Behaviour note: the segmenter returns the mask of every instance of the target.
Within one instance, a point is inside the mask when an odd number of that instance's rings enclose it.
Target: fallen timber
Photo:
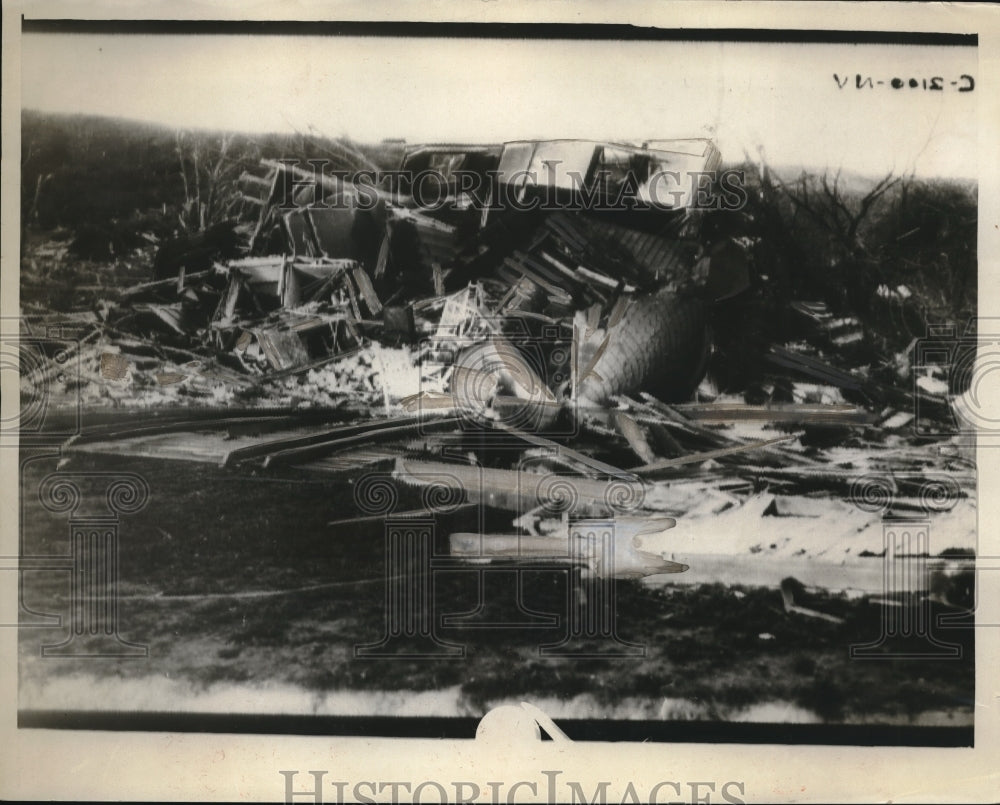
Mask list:
[[[617,518],[611,546],[603,544],[606,537],[593,528],[576,528],[568,524],[565,533],[557,535],[532,536],[454,533],[450,538],[451,555],[473,565],[503,565],[549,567],[562,565],[580,570],[587,576],[623,578],[641,578],[658,575],[683,573],[689,568],[686,564],[665,559],[662,555],[675,521],[671,518],[622,518]]]
[[[467,496],[469,501],[524,514],[543,508],[551,512],[585,512],[597,517],[643,509],[646,489],[640,480],[626,477],[608,480],[490,468],[440,462],[401,459],[397,461],[393,476],[404,484],[414,486],[439,486]]]
[[[631,471],[637,474],[648,474],[694,462],[700,462],[731,455],[779,443],[794,440],[797,436],[783,436],[763,441],[733,446],[697,454],[661,460],[632,469]]]
[[[820,540],[801,557],[783,550],[758,552],[754,542],[771,540],[781,548],[790,534],[813,534],[817,520],[809,507],[788,505],[801,499],[768,495],[739,502],[748,489],[740,485],[739,476],[763,477],[820,488],[836,479],[836,490],[848,498],[859,474],[847,469],[820,471],[810,468],[735,467],[687,474],[667,483],[646,480],[608,464],[594,466],[583,453],[565,465],[568,472],[490,467],[425,457],[405,444],[416,433],[424,447],[445,446],[453,436],[455,446],[477,438],[451,416],[405,417],[317,426],[342,412],[303,412],[298,423],[286,412],[243,412],[244,416],[167,417],[165,421],[144,427],[136,421],[121,429],[107,424],[88,429],[66,450],[68,455],[96,450],[127,456],[130,444],[151,445],[143,454],[208,461],[239,472],[255,466],[273,473],[284,468],[308,469],[323,463],[326,455],[343,455],[345,471],[351,469],[351,450],[383,442],[391,476],[403,487],[444,489],[448,513],[486,508],[510,513],[527,534],[485,534],[475,549],[470,536],[453,538],[454,558],[501,566],[512,563],[511,546],[522,543],[532,548],[524,558],[539,567],[557,564],[569,548],[563,537],[561,553],[552,550],[561,524],[584,518],[603,518],[627,528],[629,523],[651,523],[668,516],[674,525],[644,551],[626,539],[614,547],[622,577],[663,576],[681,583],[723,582],[775,586],[790,576],[810,585],[880,595],[884,569],[877,513],[868,514],[845,503],[837,533],[828,536],[831,545],[854,545],[847,557]],[[918,593],[937,579],[968,571],[974,560],[967,556],[927,557],[930,580],[917,579]],[[897,494],[924,482],[927,473],[902,479],[890,488],[895,496],[889,508],[901,514],[926,511],[926,499]],[[504,428],[490,429],[511,439],[505,450],[516,444],[551,452],[559,443]],[[435,517],[443,514],[432,506],[399,515]],[[707,490],[732,489],[708,507]],[[582,548],[574,554],[577,566],[589,555]],[[167,448],[170,440],[191,448]],[[269,456],[287,456],[287,460],[268,461]],[[589,572],[604,572],[595,564]],[[898,555],[892,562],[908,561]]]
[[[802,404],[774,403],[766,405],[756,405],[728,403],[678,403],[673,406],[674,410],[695,421],[710,423],[757,421],[786,425],[866,425],[877,421],[877,416],[855,406],[847,404]]]

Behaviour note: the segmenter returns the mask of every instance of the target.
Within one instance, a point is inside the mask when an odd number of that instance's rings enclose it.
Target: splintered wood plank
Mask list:
[[[300,464],[329,454],[347,447],[389,440],[416,433],[423,434],[454,428],[462,422],[461,417],[446,417],[428,421],[410,418],[405,424],[389,427],[380,424],[376,428],[370,424],[356,433],[338,436],[309,444],[283,448],[266,456],[263,461],[263,467],[268,468],[295,463]]]
[[[638,474],[646,474],[690,463],[698,463],[708,460],[761,448],[781,442],[797,439],[800,435],[794,434],[771,439],[754,442],[683,456],[661,460],[631,469],[630,472]]]
[[[645,494],[645,486],[640,480],[627,478],[596,479],[579,476],[501,469],[442,462],[399,458],[393,474],[401,483],[412,486],[440,485],[463,492],[468,500],[523,514],[539,507],[549,507],[553,513],[572,511],[578,513],[589,512],[600,517],[617,508],[647,510],[649,501]]]
[[[506,425],[501,421],[492,423],[494,428],[507,432],[512,436],[535,446],[551,449],[554,455],[557,455],[572,462],[579,468],[586,468],[592,476],[595,473],[618,477],[628,474],[621,469],[580,452],[566,445],[553,441],[535,433],[531,433]]]
[[[771,345],[770,350],[764,357],[771,362],[783,367],[798,371],[823,383],[845,389],[863,391],[865,382],[851,374],[813,357],[798,353],[779,345]]]
[[[381,429],[391,428],[408,423],[420,422],[418,418],[411,416],[388,419],[374,420],[336,425],[332,428],[312,428],[308,430],[289,433],[279,438],[236,446],[227,452],[224,463],[229,464],[236,462],[259,457],[289,449],[311,445],[345,436],[376,432]]]
[[[675,457],[684,455],[688,452],[673,436],[666,427],[659,423],[654,422],[647,425],[650,434],[660,454],[669,457]]]
[[[277,370],[282,370],[309,363],[309,356],[299,336],[293,332],[289,332],[273,329],[257,331],[258,343],[272,367]]]
[[[220,465],[227,454],[240,442],[251,443],[251,438],[231,439],[226,431],[192,431],[181,433],[166,433],[136,438],[89,442],[69,447],[66,452],[100,454],[122,456],[137,456],[169,460],[181,460]]]
[[[372,448],[362,448],[319,458],[297,466],[301,469],[329,473],[349,473],[362,469],[370,469],[383,464],[389,468],[403,449],[398,446],[389,446],[384,449]],[[378,516],[384,519],[384,514]]]
[[[625,296],[619,296],[614,305],[608,319],[608,329],[615,327],[622,319],[632,303],[632,298]]]
[[[766,405],[751,405],[740,403],[712,403],[708,404],[684,403],[673,406],[676,410],[690,419],[707,422],[761,421],[784,424],[868,424],[874,422],[877,417],[856,406],[848,404],[790,404],[774,403]]]
[[[382,278],[385,274],[390,260],[391,238],[391,228],[387,222],[385,234],[382,240],[376,262],[375,273],[375,278]]]
[[[364,299],[367,306],[372,315],[376,316],[380,314],[382,310],[382,306],[371,280],[363,267],[357,266],[353,271],[353,277],[360,293]]]
[[[104,443],[174,433],[184,433],[225,432],[232,436],[239,433],[258,433],[295,425],[296,418],[294,414],[277,415],[243,416],[208,418],[203,420],[180,418],[161,421],[127,422],[87,429],[64,446],[66,450],[72,450],[86,444],[95,443]]]
[[[435,295],[440,296],[444,295],[445,291],[444,287],[444,283],[441,265],[436,261],[432,263],[433,286],[434,284]]]
[[[347,290],[351,309],[355,320],[360,321],[362,318],[358,304],[354,287],[351,276],[345,273],[343,287]]]
[[[586,317],[586,330],[584,336],[584,341],[588,341],[594,333],[598,329],[601,315],[601,306],[598,304],[594,304],[587,310]]]
[[[612,416],[619,432],[624,437],[635,454],[647,465],[652,465],[658,458],[650,446],[642,429],[629,415],[621,411],[615,411]]]
[[[605,337],[588,363],[579,376],[576,382],[576,391],[579,393],[584,382],[591,374],[596,374],[594,371],[596,367],[608,346],[610,338],[610,334],[606,334]]]

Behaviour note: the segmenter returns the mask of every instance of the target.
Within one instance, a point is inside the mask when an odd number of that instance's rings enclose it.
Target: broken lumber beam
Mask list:
[[[235,463],[265,456],[285,450],[317,444],[341,437],[367,433],[374,433],[381,429],[393,428],[405,424],[419,425],[421,418],[408,416],[382,420],[367,420],[360,422],[339,425],[331,429],[320,430],[306,435],[298,434],[234,449],[228,452],[222,462],[222,466],[229,466]]]
[[[386,225],[385,233],[382,239],[375,265],[374,275],[376,279],[380,279],[385,275],[390,259],[390,254],[392,238],[391,229],[391,222],[387,220]]]
[[[453,428],[464,422],[462,417],[447,417],[431,421],[418,420],[395,426],[369,426],[349,435],[341,435],[316,441],[311,444],[288,447],[267,454],[263,461],[263,468],[305,462],[342,448],[359,444],[369,444],[412,434],[434,432]]]
[[[504,259],[504,266],[518,275],[525,276],[541,288],[552,297],[557,299],[564,304],[570,304],[573,296],[560,286],[550,281],[535,271],[516,259],[508,257]]]
[[[704,461],[764,447],[781,442],[790,441],[798,438],[799,434],[793,434],[766,440],[741,444],[695,454],[666,459],[631,469],[630,472],[641,475],[659,471],[690,463],[699,463]]]
[[[614,305],[608,317],[608,329],[614,327],[621,321],[625,314],[631,306],[633,301],[631,297],[624,295],[619,295],[615,301]]]
[[[686,425],[690,422],[689,418],[680,412],[674,407],[663,402],[652,395],[645,392],[640,392],[641,399],[649,406],[669,419]],[[634,402],[625,397],[621,397],[627,402]]]
[[[295,415],[265,415],[263,416],[231,416],[214,419],[179,419],[151,424],[144,424],[133,426],[122,426],[114,425],[88,429],[73,437],[66,444],[67,450],[77,445],[110,440],[138,438],[147,436],[188,431],[195,432],[213,430],[249,428],[257,424],[277,427],[281,425],[294,425],[296,419]]]
[[[648,426],[650,434],[660,454],[670,457],[676,457],[684,455],[688,452],[670,433],[666,427],[659,423],[650,423]]]
[[[687,404],[670,406],[660,403],[660,408],[651,408],[624,398],[619,398],[628,403],[630,408],[636,412],[635,418],[650,429],[651,434],[660,446],[667,445],[665,452],[669,455],[681,455],[687,452],[678,442],[676,448],[670,449],[670,440],[676,442],[670,430],[686,436],[692,436],[717,448],[737,447],[745,442],[699,424],[700,417],[696,411],[686,409],[688,405],[696,408],[701,404]],[[782,461],[799,465],[815,465],[821,462],[793,452],[767,445],[762,447],[765,452],[780,455]],[[721,424],[736,420],[720,418],[707,418],[701,421],[710,424]],[[655,416],[656,412],[661,410],[669,410],[674,418],[670,419]],[[817,423],[790,421],[786,424],[805,424],[816,425]],[[779,425],[781,420],[776,421],[762,416],[763,420]],[[647,416],[646,411],[653,411],[654,417]],[[853,423],[829,423],[839,426]],[[737,405],[741,409],[748,406]],[[821,426],[827,423],[818,423]]]
[[[756,465],[736,467],[736,472],[742,476],[752,475],[754,478],[783,483],[792,488],[800,490],[832,490],[849,497],[858,493],[857,486],[859,482],[864,484],[865,489],[884,498],[887,506],[894,501],[900,491],[892,472],[887,470],[848,468],[833,466],[767,467]]]
[[[722,447],[742,444],[742,442],[716,430],[706,427],[675,408],[642,391],[640,395],[645,402],[646,409],[661,415],[660,424],[670,429],[696,437],[707,443],[716,447]],[[629,398],[620,396],[617,399],[630,406],[642,406]]]
[[[372,316],[378,316],[382,311],[382,306],[371,280],[365,270],[361,265],[354,268],[352,275],[360,293]]]
[[[650,446],[642,429],[627,413],[620,411],[614,411],[611,416],[619,432],[625,439],[637,457],[647,465],[651,465],[658,459]]]
[[[453,394],[423,391],[416,394],[405,397],[399,400],[400,407],[409,412],[416,413],[424,411],[435,411],[452,410],[462,406]]]
[[[627,472],[619,468],[584,454],[572,448],[533,433],[529,433],[507,425],[501,422],[493,422],[493,426],[510,434],[534,446],[548,449],[587,470],[589,474],[598,473],[619,478],[628,476]]]
[[[737,403],[684,403],[675,405],[674,409],[689,419],[702,422],[722,423],[744,421],[760,421],[778,424],[797,424],[862,425],[874,423],[878,417],[858,407],[847,404],[792,404],[775,403],[764,405],[752,405]]]
[[[853,375],[816,358],[798,353],[779,345],[771,344],[769,352],[764,355],[771,362],[782,367],[791,369],[818,380],[825,384],[856,391],[864,391],[867,383]]]
[[[578,377],[575,384],[575,390],[577,394],[581,394],[581,388],[586,380],[591,376],[597,376],[595,369],[603,356],[610,342],[610,333],[606,333],[604,338],[587,364],[579,373]]]
[[[137,284],[124,289],[119,294],[119,298],[124,300],[141,293],[154,290],[165,290],[176,286],[178,282],[178,276],[171,276],[169,278]],[[214,273],[214,269],[208,269],[203,271],[187,274],[185,278],[187,282],[197,279],[204,278]]]
[[[621,511],[647,510],[645,484],[640,478],[601,480],[570,475],[489,468],[480,466],[399,458],[392,476],[402,483],[413,486],[442,486],[465,494],[466,500],[522,514],[544,507],[555,515],[562,513],[587,513],[600,516]]]
[[[612,290],[618,289],[621,283],[617,280],[613,279],[598,271],[593,270],[582,265],[577,265],[576,272],[579,281],[593,284],[595,283],[607,289]]]
[[[332,527],[341,527],[345,525],[354,525],[367,522],[382,522],[387,518],[385,514],[380,513],[372,515],[362,515],[331,521],[326,524]],[[392,512],[393,520],[409,518],[419,518],[432,517],[437,513],[432,509],[423,508]],[[447,508],[449,513],[475,508],[475,504],[469,503],[464,503],[454,507]]]

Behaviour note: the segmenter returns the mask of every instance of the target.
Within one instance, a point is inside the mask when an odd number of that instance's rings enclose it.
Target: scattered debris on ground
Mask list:
[[[238,222],[146,249],[152,277],[126,287],[81,282],[79,307],[61,313],[26,304],[23,331],[75,339],[72,355],[44,356],[21,373],[26,390],[47,383],[55,397],[93,407],[171,409],[154,431],[102,425],[75,438],[68,451],[156,455],[262,469],[288,467],[332,474],[384,470],[403,486],[448,476],[463,498],[514,514],[517,530],[543,542],[566,532],[566,515],[678,517],[649,568],[691,563],[672,541],[694,554],[788,554],[835,564],[884,549],[867,513],[952,517],[955,548],[974,548],[974,468],[966,445],[949,435],[954,395],[942,366],[921,366],[915,341],[902,355],[874,352],[859,318],[835,315],[823,302],[802,298],[788,311],[794,326],[783,343],[751,344],[764,280],[736,212],[701,208],[681,192],[667,206],[572,204],[582,189],[613,201],[632,180],[635,200],[648,201],[655,170],[711,171],[720,155],[708,140],[665,141],[653,149],[574,141],[515,142],[499,146],[427,146],[407,151],[400,176],[432,168],[438,181],[432,206],[406,181],[363,182],[269,160],[242,176],[243,212]],[[26,250],[24,281],[30,286],[67,267],[67,250],[47,245]],[[747,349],[756,348],[750,380],[740,394],[718,386],[718,369],[736,368]],[[497,176],[498,198],[479,199],[453,179],[460,172]],[[818,516],[837,520],[836,535],[788,537]],[[786,611],[815,617],[784,584]],[[225,410],[215,419],[184,413],[184,404]],[[776,534],[770,548],[742,543],[756,531]],[[310,409],[331,412],[325,421],[292,416]],[[564,480],[557,490],[538,487],[554,475]],[[739,520],[728,533],[720,524],[726,516]],[[524,185],[526,170],[545,180]],[[791,526],[766,530],[763,520]]]

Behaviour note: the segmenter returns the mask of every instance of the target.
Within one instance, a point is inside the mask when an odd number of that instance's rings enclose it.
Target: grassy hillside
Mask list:
[[[307,134],[252,135],[226,132],[196,131],[180,132],[154,124],[84,115],[55,115],[28,110],[22,111],[21,183],[22,227],[45,232],[61,228],[82,236],[81,256],[98,258],[124,255],[140,244],[138,233],[147,232],[163,238],[180,230],[197,230],[227,216],[227,201],[242,170],[254,170],[263,158],[343,158],[345,145],[381,169],[397,166],[404,146],[400,143],[364,147]],[[215,191],[208,217],[203,218],[190,208],[193,197],[199,189],[206,205],[210,188]],[[106,242],[111,242],[110,254],[99,253]],[[91,241],[102,242],[96,252]]]

